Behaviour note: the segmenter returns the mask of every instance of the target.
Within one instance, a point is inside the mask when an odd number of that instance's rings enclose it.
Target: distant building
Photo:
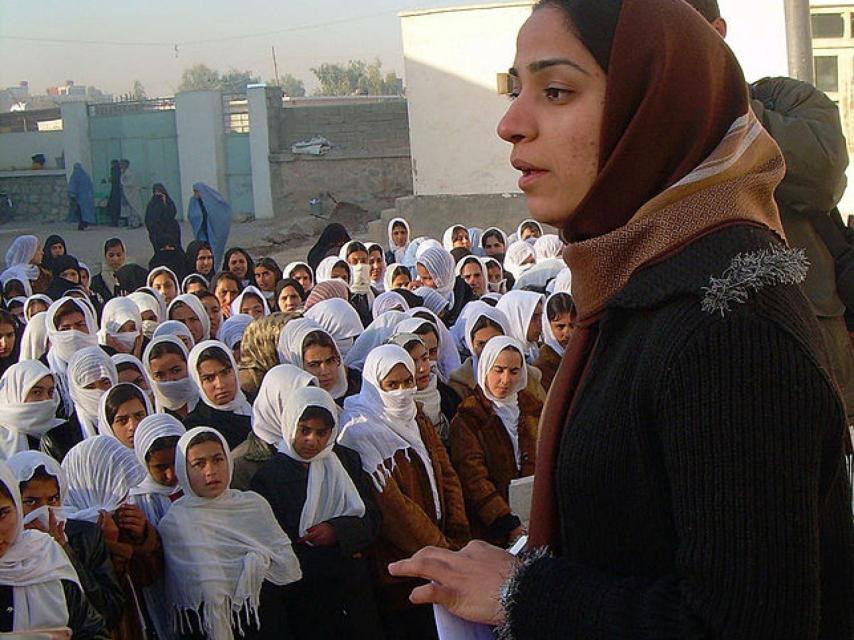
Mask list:
[[[848,142],[849,153],[854,153],[854,3],[827,5],[819,5],[813,1],[811,13],[816,86],[827,94],[839,107],[843,125]]]

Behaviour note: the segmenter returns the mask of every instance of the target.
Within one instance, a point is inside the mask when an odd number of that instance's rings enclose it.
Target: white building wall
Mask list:
[[[25,170],[30,170],[32,165],[31,156],[42,152],[46,159],[46,169],[59,169],[56,159],[64,154],[64,131],[52,131],[50,132],[22,132],[0,133],[0,171]]]
[[[84,101],[69,101],[61,104],[61,110],[63,125],[63,139],[66,175],[70,179],[74,164],[79,162],[91,177],[93,172],[89,125],[88,104]]]
[[[175,96],[177,137],[181,191],[187,199],[192,193],[192,185],[196,182],[202,182],[214,188],[228,198],[226,174],[225,150],[222,100],[220,91],[191,91],[179,93]]]

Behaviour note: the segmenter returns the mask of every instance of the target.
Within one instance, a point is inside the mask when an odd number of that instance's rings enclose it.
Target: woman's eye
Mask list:
[[[545,90],[545,94],[548,99],[553,100],[559,100],[566,97],[570,92],[569,90],[558,88],[550,87]]]

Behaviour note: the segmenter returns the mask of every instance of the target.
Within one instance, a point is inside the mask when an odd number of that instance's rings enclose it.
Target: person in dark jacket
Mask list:
[[[316,272],[318,266],[323,259],[329,256],[337,256],[341,248],[351,239],[345,227],[339,223],[331,223],[324,228],[320,236],[309,252],[307,260],[310,267]]]
[[[197,387],[200,401],[183,422],[188,430],[196,426],[210,426],[221,433],[232,450],[242,443],[250,433],[252,408],[240,388],[237,371],[237,365],[231,352],[223,343],[213,340],[206,340],[198,344],[190,351],[188,364],[189,374]]]
[[[185,254],[185,267],[184,271],[186,274],[195,273],[201,275],[210,283],[211,283],[216,273],[214,263],[212,249],[209,243],[205,241],[193,240],[187,247]]]
[[[109,638],[103,619],[86,598],[78,576],[72,563],[59,544],[49,535],[39,531],[25,530],[23,522],[24,516],[21,497],[15,475],[6,462],[0,462],[0,513],[4,514],[0,522],[0,556],[3,560],[0,567],[0,632],[14,632],[18,635],[28,631],[50,628],[70,628],[74,637],[89,640],[105,640]]]
[[[336,444],[338,428],[337,407],[328,393],[316,387],[304,387],[292,393],[281,417],[282,440],[275,455],[252,478],[250,488],[267,499],[278,522],[291,539],[302,569],[303,579],[285,588],[284,603],[297,638],[335,639],[382,638],[380,623],[374,599],[367,553],[379,533],[381,515],[372,497],[369,480],[362,470],[358,453]]]
[[[122,185],[121,181],[122,173],[119,160],[113,159],[110,163],[110,174],[109,178],[110,186],[110,191],[107,203],[107,210],[112,226],[119,227],[119,220],[121,212],[122,198]]]
[[[168,247],[175,249],[182,248],[180,225],[176,219],[177,209],[166,188],[162,183],[155,183],[152,187],[152,196],[147,206],[144,221],[154,253]]]
[[[75,519],[64,520],[64,525],[51,516],[51,509],[62,508],[62,499],[68,488],[63,484],[64,475],[57,461],[42,453],[28,450],[14,455],[8,461],[17,479],[21,493],[24,516],[40,512],[24,527],[50,534],[65,551],[75,568],[86,597],[104,619],[108,629],[114,630],[121,616],[125,605],[124,594],[113,567],[103,535],[97,524]]]
[[[831,371],[842,392],[850,425],[854,423],[854,349],[848,336],[844,317],[847,309],[854,308],[854,256],[853,250],[844,258],[848,245],[839,243],[839,233],[831,217],[847,186],[846,170],[849,160],[848,147],[841,124],[838,106],[824,93],[807,82],[785,77],[763,78],[750,85],[751,106],[764,127],[780,147],[786,163],[786,175],[774,193],[789,246],[804,250],[810,266],[802,287],[818,321],[825,348],[830,358]],[[687,0],[725,39],[728,25],[721,15],[717,0]]]
[[[733,54],[697,12],[682,0],[547,0],[539,4],[518,33],[512,102],[497,131],[510,144],[530,211],[539,221],[559,227],[567,244],[564,257],[572,273],[575,329],[542,411],[528,542],[522,559],[480,542],[456,554],[433,549],[389,568],[391,573],[439,581],[411,593],[414,602],[438,602],[470,620],[500,625],[515,640],[566,638],[652,638],[851,639],[854,631],[854,519],[844,457],[847,429],[844,405],[831,375],[815,316],[799,286],[808,271],[802,251],[788,248],[773,194],[786,173],[782,153],[751,108],[746,82]]]

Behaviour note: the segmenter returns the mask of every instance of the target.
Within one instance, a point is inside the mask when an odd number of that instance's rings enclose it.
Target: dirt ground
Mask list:
[[[99,273],[103,259],[103,242],[112,237],[121,237],[128,251],[129,262],[135,262],[147,268],[153,252],[145,228],[131,229],[106,226],[95,226],[79,232],[75,223],[61,223],[46,225],[27,225],[17,221],[0,226],[0,262],[11,242],[19,235],[30,234],[38,236],[41,244],[50,234],[57,234],[64,238],[69,253],[88,265],[93,275]],[[272,256],[282,268],[292,260],[304,260],[317,236],[315,229],[302,229],[304,236],[295,238],[287,227],[292,227],[293,221],[284,226],[281,221],[255,221],[232,224],[228,245],[244,247],[255,258]],[[184,247],[194,238],[188,222],[181,222],[182,240]]]

